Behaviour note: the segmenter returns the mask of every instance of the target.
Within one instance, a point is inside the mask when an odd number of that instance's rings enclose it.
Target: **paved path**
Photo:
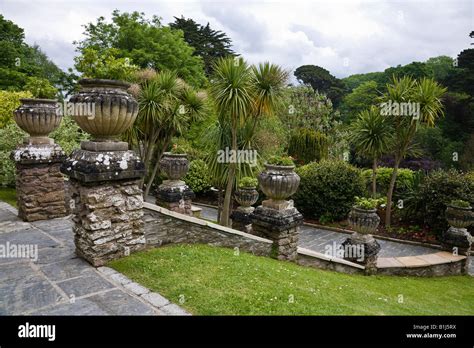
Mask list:
[[[25,223],[18,219],[16,209],[0,201],[0,246],[15,245],[38,245],[38,257],[36,261],[26,259],[0,257],[0,315],[157,315],[164,314],[141,298],[112,280],[75,255],[70,219],[65,218],[29,223]]]

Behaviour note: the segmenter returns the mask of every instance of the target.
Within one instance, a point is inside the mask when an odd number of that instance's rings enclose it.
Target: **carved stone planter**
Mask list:
[[[258,181],[261,189],[266,196],[270,198],[269,204],[273,205],[275,208],[281,205],[285,205],[285,200],[296,192],[300,182],[300,178],[294,171],[295,166],[282,166],[265,164],[265,169],[258,177]]]
[[[446,214],[446,218],[450,226],[457,228],[466,228],[470,226],[474,221],[474,215],[470,206],[465,208],[449,205],[447,205]]]
[[[80,91],[75,95],[71,97],[69,101],[74,104],[74,113],[73,117],[82,130],[92,135],[94,141],[116,141],[119,135],[132,126],[137,116],[138,110],[138,103],[131,95],[127,93],[127,89],[130,85],[125,82],[113,80],[97,79],[83,79],[79,81],[81,87]],[[79,112],[86,103],[91,103],[93,107],[93,115],[84,114]]]
[[[189,162],[187,158],[187,154],[173,154],[169,152],[165,152],[162,157],[160,161],[160,166],[161,170],[165,173],[169,180],[177,181],[181,179],[181,178],[185,176],[189,169]]]
[[[53,140],[47,136],[60,125],[62,116],[57,107],[57,101],[50,99],[33,99],[25,98],[20,100],[22,105],[14,111],[14,117],[15,121],[19,127],[30,135],[26,142],[30,144],[54,144]]]
[[[354,206],[349,214],[348,221],[351,225],[352,229],[359,233],[364,234],[371,234],[375,233],[380,222],[380,218],[377,214],[376,209],[368,210],[363,209],[355,207]]]
[[[234,195],[235,200],[236,200],[239,205],[245,208],[250,207],[257,202],[259,195],[255,187],[243,187],[238,189],[237,189]]]

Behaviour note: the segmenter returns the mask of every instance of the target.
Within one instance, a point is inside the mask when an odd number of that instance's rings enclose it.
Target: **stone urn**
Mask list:
[[[81,79],[79,83],[81,87],[78,93],[71,97],[69,101],[73,107],[73,112],[72,116],[82,130],[92,135],[92,140],[97,142],[106,141],[114,141],[118,140],[118,136],[132,126],[138,114],[138,103],[127,91],[130,85],[122,81],[102,79]],[[85,110],[93,112],[83,112]]]
[[[246,208],[250,207],[257,202],[259,195],[255,187],[242,187],[238,189],[237,189],[234,195],[234,197],[238,204],[243,207]]]
[[[375,233],[380,222],[380,218],[377,213],[377,209],[371,209],[367,210],[354,206],[351,210],[348,217],[348,221],[352,229],[361,234],[371,234]]]
[[[55,142],[47,136],[59,126],[62,118],[62,114],[57,107],[57,100],[49,99],[36,99],[24,98],[19,100],[22,102],[21,106],[14,111],[14,119],[19,127],[30,135],[29,139],[26,140],[30,144],[52,144]]]
[[[187,158],[187,154],[174,154],[170,152],[165,152],[162,157],[160,161],[160,166],[161,170],[165,173],[169,180],[174,181],[180,181],[181,178],[185,176],[189,169],[189,162]]]
[[[472,211],[472,206],[466,207],[461,207],[450,205],[448,203],[446,211],[446,218],[450,226],[457,228],[466,228],[470,226],[474,221],[474,215]]]
[[[283,202],[297,191],[300,182],[300,178],[294,171],[295,166],[286,166],[265,164],[265,170],[258,175],[258,181],[261,189],[266,196],[276,203]]]

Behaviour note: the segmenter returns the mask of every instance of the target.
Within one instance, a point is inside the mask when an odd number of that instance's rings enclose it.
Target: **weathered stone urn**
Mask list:
[[[466,228],[470,226],[474,221],[474,215],[472,211],[472,206],[466,207],[461,207],[450,205],[448,203],[446,211],[446,218],[450,226],[457,228]]]
[[[133,125],[138,113],[138,103],[127,91],[130,84],[122,81],[102,79],[81,79],[79,83],[81,87],[78,93],[71,97],[69,101],[74,105],[75,114],[72,116],[82,130],[92,135],[93,141],[97,142],[104,141],[112,141],[117,140],[118,136]],[[81,114],[79,111],[84,109],[86,103],[92,103],[93,114]]]
[[[30,137],[24,141],[30,144],[54,144],[53,140],[47,136],[60,125],[62,116],[57,106],[57,100],[49,99],[36,99],[24,98],[20,100],[22,105],[14,111],[14,117],[15,121],[19,127],[30,135]]]
[[[263,192],[275,206],[285,203],[285,200],[297,191],[300,182],[300,178],[294,171],[295,166],[286,166],[265,164],[265,170],[257,176],[260,187]]]
[[[348,217],[348,221],[353,230],[359,233],[364,234],[371,234],[375,233],[380,222],[380,218],[377,213],[377,209],[372,209],[368,210],[359,208],[354,206],[351,210]]]
[[[170,152],[165,152],[162,157],[160,161],[160,168],[165,175],[166,175],[169,180],[178,181],[185,176],[189,169],[189,162],[187,158],[187,154],[174,154]]]
[[[467,229],[474,221],[474,214],[471,206],[467,207],[461,207],[450,205],[448,203],[446,211],[446,218],[450,226],[449,229],[442,234],[442,243],[447,250],[452,251],[456,250],[457,253],[469,255],[472,244],[474,239],[468,231]]]
[[[234,197],[238,204],[243,207],[250,207],[257,202],[259,195],[255,187],[242,187],[238,189],[237,189],[234,195]]]

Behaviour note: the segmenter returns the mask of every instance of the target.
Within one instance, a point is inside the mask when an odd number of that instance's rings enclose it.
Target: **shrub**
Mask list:
[[[239,182],[239,188],[242,188],[257,187],[258,183],[258,181],[256,178],[248,177],[243,177]]]
[[[206,163],[202,160],[197,160],[191,161],[189,171],[183,179],[186,183],[193,191],[194,193],[198,194],[207,192],[212,186],[211,184],[211,180],[208,167]]]
[[[34,77],[29,77],[28,81],[24,87],[24,89],[32,93],[34,98],[47,99],[53,99],[57,96],[58,90],[53,86],[50,83],[47,79]]]
[[[295,131],[294,131],[290,138],[289,142],[288,153],[296,159],[297,163],[302,164],[306,164],[313,161],[319,161],[328,157],[328,141],[326,135],[313,129],[301,128]]]
[[[15,92],[0,90],[0,128],[4,128],[8,124],[14,123],[13,118],[13,111],[18,108],[21,104],[20,99],[23,98],[32,98],[32,94],[29,92]]]
[[[90,135],[82,131],[75,121],[70,117],[63,117],[60,126],[56,130],[52,132],[49,136],[54,139],[56,143],[60,145],[65,153],[68,155],[75,149],[79,148],[81,140],[86,140],[90,138]]]
[[[404,195],[413,185],[415,178],[415,173],[413,170],[404,168],[399,168],[395,187],[395,192],[394,197],[397,199]],[[389,185],[393,171],[393,168],[383,167],[379,167],[376,171],[377,190],[381,195],[386,195]],[[372,180],[372,169],[367,169],[362,171],[363,176],[365,181],[366,187],[370,187]]]
[[[15,166],[14,161],[10,159],[10,152],[15,149],[18,144],[22,142],[23,138],[28,135],[20,129],[15,123],[7,125],[5,128],[0,128],[0,186],[4,187],[11,186],[15,186]]]
[[[183,147],[177,144],[173,144],[170,151],[171,154],[186,154],[186,149]]]
[[[266,163],[271,165],[286,166],[294,166],[294,163],[292,158],[288,156],[271,156]]]
[[[439,233],[449,228],[445,218],[446,203],[447,204],[454,200],[463,200],[469,202],[474,202],[474,187],[469,175],[466,175],[456,170],[440,170],[434,171],[425,177],[418,190],[417,195],[419,209],[418,213],[425,224],[431,227],[435,232]]]
[[[466,201],[462,200],[453,200],[448,204],[454,207],[467,208],[469,208],[470,207],[470,203]]]
[[[314,162],[304,166],[297,168],[297,172],[301,178],[300,186],[294,197],[296,207],[308,218],[313,218],[318,219],[323,216],[338,220],[345,218],[350,210],[355,201],[355,196],[362,196],[365,191],[364,181],[360,170],[343,161],[334,161],[324,160],[318,163]]]
[[[360,197],[355,197],[355,207],[366,210],[370,210],[375,209],[379,204],[379,199]]]

